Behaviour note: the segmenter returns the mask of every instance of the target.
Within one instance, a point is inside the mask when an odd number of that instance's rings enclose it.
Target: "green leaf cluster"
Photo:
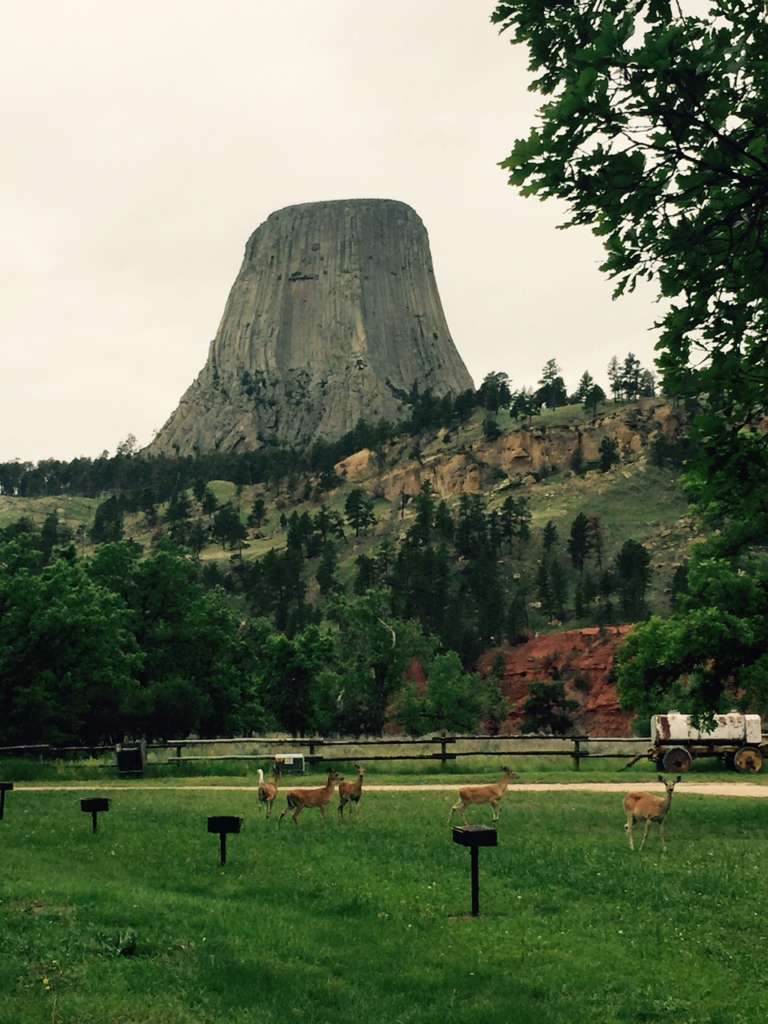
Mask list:
[[[506,0],[497,4],[491,20],[529,50],[533,87],[546,98],[527,138],[517,140],[502,165],[522,194],[563,200],[569,209],[568,225],[586,225],[603,240],[607,256],[601,268],[615,281],[615,296],[633,290],[640,280],[654,281],[662,301],[657,347],[666,393],[687,403],[697,441],[697,466],[691,477],[691,491],[721,527],[734,523],[741,540],[764,535],[768,521],[768,435],[764,428],[768,390],[768,290],[766,220],[768,213],[768,80],[768,21],[763,0],[712,0],[705,13],[687,11],[687,5],[653,0],[552,3],[547,0]]]

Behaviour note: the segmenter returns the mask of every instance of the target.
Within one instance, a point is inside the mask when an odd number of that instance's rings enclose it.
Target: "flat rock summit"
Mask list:
[[[252,233],[204,368],[183,396],[178,407],[150,445],[149,452],[186,455],[201,451],[245,451],[267,444],[306,445],[317,439],[334,440],[353,428],[359,420],[398,419],[407,415],[406,399],[414,384],[437,395],[456,394],[474,385],[452,341],[436,286],[426,229],[416,212],[403,202],[381,199],[357,199],[300,204],[274,212]]]

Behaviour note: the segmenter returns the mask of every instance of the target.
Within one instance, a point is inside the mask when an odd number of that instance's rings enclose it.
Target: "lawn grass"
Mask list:
[[[635,782],[639,784],[657,779],[658,770],[651,762],[643,760],[625,770],[629,756],[582,762],[580,772],[573,771],[569,757],[521,756],[509,758],[499,754],[450,761],[443,766],[438,760],[430,761],[371,762],[365,765],[367,782],[378,785],[459,784],[463,781],[478,783],[493,780],[501,774],[503,764],[510,763],[519,776],[519,783]],[[105,759],[62,760],[45,762],[19,758],[0,758],[0,779],[19,783],[95,783],[131,786],[135,780],[144,785],[197,785],[256,786],[259,766],[270,771],[270,760],[246,762],[235,760],[182,762],[178,764],[149,762],[142,779],[136,780],[118,775],[113,756]],[[740,782],[768,785],[768,771],[755,775],[743,775],[724,768],[719,760],[699,758],[685,780],[693,784],[700,782]],[[285,775],[284,785],[320,785],[325,779],[328,768],[316,766],[303,775]],[[356,776],[354,762],[350,760],[329,764],[348,778]]]
[[[371,762],[365,765],[367,782],[378,785],[458,784],[462,781],[482,782],[499,777],[503,764],[510,763],[519,776],[519,783],[642,782],[655,780],[658,772],[653,763],[643,760],[624,771],[629,755],[614,759],[599,759],[582,762],[580,772],[573,771],[569,757],[519,756],[511,759],[501,754],[459,759],[442,765],[439,760],[427,761]],[[42,761],[18,758],[0,758],[0,780],[35,783],[93,782],[112,785],[119,783],[130,786],[133,780],[118,774],[113,756],[102,759]],[[182,762],[178,764],[150,762],[141,781],[142,785],[234,785],[255,786],[260,765],[269,775],[270,763],[266,755],[263,760],[247,762],[234,760]],[[718,759],[699,759],[685,779],[690,782],[745,782],[768,785],[768,772],[744,776],[724,768]],[[325,780],[327,769],[317,765],[302,776],[285,775],[285,784],[316,785]],[[353,760],[329,764],[347,777],[355,777]]]
[[[764,1008],[768,972],[763,955],[768,877],[764,869],[768,807],[764,802],[675,795],[665,857],[654,834],[642,856],[626,848],[620,796],[510,793],[499,828],[499,847],[481,852],[481,919],[467,918],[469,856],[450,841],[447,817],[451,794],[370,794],[358,822],[342,826],[307,813],[298,827],[262,819],[248,793],[117,793],[95,837],[74,793],[12,793],[0,831],[0,986],[0,1024],[265,1024],[295,1020],[308,1024],[410,1024],[544,1022],[751,1024]],[[208,814],[243,815],[244,833],[230,838],[227,868],[217,866],[217,840],[205,831]]]

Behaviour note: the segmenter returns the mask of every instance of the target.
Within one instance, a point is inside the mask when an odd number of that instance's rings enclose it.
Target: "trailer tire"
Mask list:
[[[762,771],[764,761],[762,751],[757,747],[744,746],[737,751],[733,756],[733,763],[736,770],[741,773],[758,773]]]
[[[669,748],[665,751],[662,760],[663,769],[667,772],[684,773],[688,771],[691,767],[693,758],[689,751],[684,747],[678,746]]]

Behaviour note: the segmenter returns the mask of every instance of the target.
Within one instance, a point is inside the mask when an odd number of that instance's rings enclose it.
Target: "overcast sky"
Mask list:
[[[428,227],[438,285],[454,339],[476,383],[492,368],[508,371],[515,386],[535,383],[546,358],[557,357],[570,389],[586,367],[601,380],[610,357],[632,351],[651,366],[655,309],[649,291],[611,302],[611,286],[598,270],[602,247],[587,229],[556,230],[564,208],[516,196],[497,164],[532,123],[538,99],[528,91],[527,55],[489,24],[492,3],[462,0],[395,0],[377,5],[346,0],[136,0],[128,6],[85,0],[6,3],[0,55],[0,114],[3,148],[0,170],[0,258],[1,320],[0,460],[96,455],[133,433],[145,445],[203,365],[250,232],[275,209],[298,202],[355,197],[387,197],[411,203]]]

